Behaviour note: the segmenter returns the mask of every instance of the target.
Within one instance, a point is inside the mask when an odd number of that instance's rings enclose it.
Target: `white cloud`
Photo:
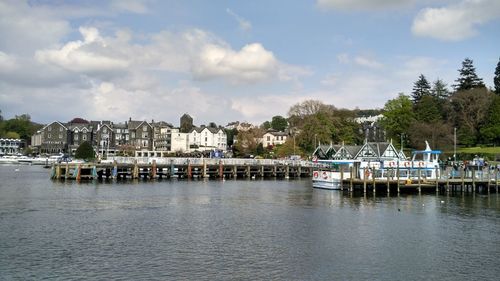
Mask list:
[[[374,59],[363,56],[357,56],[356,58],[355,56],[354,62],[359,65],[362,66],[370,68],[377,69],[383,67],[383,64],[379,62]]]
[[[479,34],[478,27],[494,19],[500,18],[500,1],[496,0],[463,0],[459,3],[439,8],[428,8],[421,10],[414,20],[412,27],[412,31],[414,35],[449,41],[457,41],[466,39]]]
[[[246,31],[252,29],[252,25],[250,22],[239,15],[233,12],[231,9],[227,8],[226,11],[226,12],[234,18],[238,23],[241,30]]]
[[[145,0],[112,0],[111,3],[111,8],[115,10],[120,11],[135,13],[142,14],[146,13],[149,11]]]
[[[110,54],[99,54],[99,52],[105,50],[107,46],[102,37],[101,38],[97,29],[91,28],[81,27],[80,31],[85,41],[75,41],[65,44],[61,49],[36,51],[35,57],[40,63],[44,63],[56,65],[65,69],[72,71],[85,73],[100,72],[107,72],[121,70],[125,70],[129,64],[126,60],[111,56]]]
[[[337,60],[342,64],[349,64],[350,62],[350,58],[349,54],[345,53],[341,53],[343,54],[338,54],[337,56]]]
[[[71,29],[69,23],[54,16],[52,12],[44,8],[31,7],[26,3],[22,1],[7,1],[9,2],[0,1],[0,33],[2,36],[2,40],[0,40],[0,50],[8,52],[13,52],[25,54],[29,54],[35,49],[50,46],[58,42],[59,39],[69,33]]]
[[[413,4],[416,0],[317,0],[317,5],[321,8],[327,9],[344,10],[369,10],[378,9],[397,8]]]
[[[278,62],[273,53],[267,50],[259,43],[255,43],[244,46],[241,50],[237,52],[226,46],[215,45],[211,44],[205,46],[202,50],[193,66],[193,73],[196,78],[201,79],[206,79],[216,77],[223,77],[228,78],[234,82],[249,82],[263,80],[267,80],[276,77],[278,68]]]

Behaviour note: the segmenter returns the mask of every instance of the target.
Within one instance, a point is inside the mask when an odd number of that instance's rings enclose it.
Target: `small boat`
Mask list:
[[[342,190],[342,180],[346,179],[351,177],[351,167],[353,167],[356,162],[358,163],[361,161],[353,160],[318,160],[316,165],[313,170],[312,183],[313,187],[317,188],[335,190]]]

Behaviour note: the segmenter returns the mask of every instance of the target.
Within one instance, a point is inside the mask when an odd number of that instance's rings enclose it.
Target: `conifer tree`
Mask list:
[[[432,96],[441,100],[447,99],[449,97],[450,93],[447,87],[446,83],[444,83],[441,79],[437,79],[435,82],[434,80],[431,91]]]
[[[412,93],[412,99],[414,104],[418,103],[424,96],[430,96],[431,94],[431,87],[429,83],[423,74],[421,74],[418,79],[414,84],[414,85]]]
[[[484,88],[485,86],[482,79],[477,76],[475,68],[473,65],[473,59],[466,58],[462,63],[462,68],[458,70],[459,72],[459,77],[456,81],[458,83],[454,85],[455,91],[468,90],[478,88]]]
[[[499,61],[497,65],[495,70],[494,83],[494,92],[498,95],[500,95],[500,58]]]

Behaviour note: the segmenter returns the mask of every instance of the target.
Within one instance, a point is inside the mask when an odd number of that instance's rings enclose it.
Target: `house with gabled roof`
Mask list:
[[[220,150],[227,150],[227,136],[225,132],[222,128],[218,127],[219,128],[202,126],[201,127],[193,127],[189,133],[189,143],[191,150],[197,150],[201,151],[217,149]]]
[[[315,156],[319,159],[325,160],[326,159],[332,159],[334,154],[336,154],[338,146],[334,146],[331,142],[329,145],[321,145],[320,143],[313,153],[313,156]]]
[[[259,140],[262,144],[264,148],[269,147],[275,146],[276,145],[280,145],[285,143],[288,137],[287,133],[270,129],[264,134],[260,140]]]
[[[68,129],[66,125],[58,121],[53,121],[38,131],[41,136],[40,153],[46,153],[51,154],[60,153],[64,153],[68,152]]]
[[[130,136],[130,144],[137,150],[151,151],[153,148],[153,128],[149,122],[145,121],[137,121],[130,118],[128,124],[128,128]]]

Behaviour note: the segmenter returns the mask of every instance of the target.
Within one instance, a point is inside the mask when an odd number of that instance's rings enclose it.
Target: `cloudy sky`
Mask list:
[[[88,1],[0,0],[0,109],[5,119],[28,112],[36,122],[68,121],[75,117],[96,120],[124,121],[130,117],[140,120],[163,120],[178,125],[179,117],[186,112],[193,116],[197,125],[213,121],[221,125],[238,120],[259,124],[275,115],[286,115],[291,105],[309,99],[316,99],[340,108],[380,108],[400,92],[409,93],[420,72],[431,81],[439,78],[452,86],[464,57],[473,58],[478,74],[488,86],[492,86],[493,73],[500,56],[500,0],[274,0],[236,1],[146,0]]]

